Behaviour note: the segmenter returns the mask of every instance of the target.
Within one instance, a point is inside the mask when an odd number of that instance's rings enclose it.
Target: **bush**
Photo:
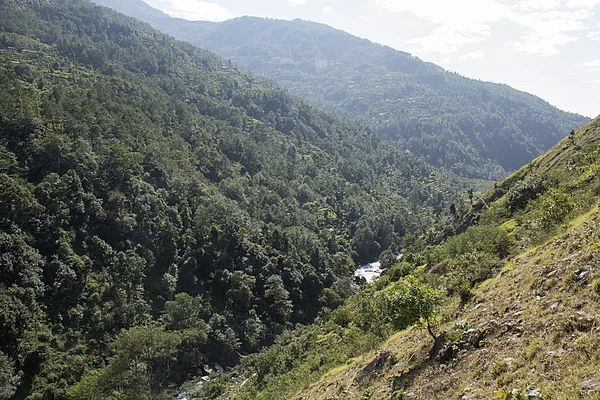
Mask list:
[[[533,175],[524,180],[517,183],[510,189],[507,197],[509,210],[513,212],[525,208],[530,201],[537,198],[546,191],[547,187],[545,180],[541,176]]]
[[[447,289],[450,294],[458,294],[464,303],[469,300],[471,296],[471,288],[476,284],[492,277],[502,267],[502,262],[497,258],[490,254],[479,252],[475,252],[462,255],[451,262],[451,265],[446,283]]]
[[[528,227],[530,231],[547,230],[563,222],[575,209],[575,200],[572,193],[557,189],[551,189],[548,193],[532,204]]]
[[[210,381],[202,385],[202,388],[199,394],[204,399],[215,399],[222,395],[232,383],[230,378],[224,374],[219,374],[215,376],[212,376]]]
[[[502,259],[507,256],[514,243],[514,238],[502,229],[494,226],[476,226],[468,229],[464,234],[448,239],[444,245],[433,248],[427,256],[427,262],[430,264],[436,264],[448,258],[455,258],[461,255],[474,252],[481,252],[490,254]]]
[[[396,281],[411,274],[415,269],[415,265],[405,261],[394,264],[386,273],[386,275],[390,281]]]
[[[352,314],[348,309],[341,307],[332,311],[330,314],[330,320],[337,325],[344,327],[348,326],[348,325],[352,320]]]

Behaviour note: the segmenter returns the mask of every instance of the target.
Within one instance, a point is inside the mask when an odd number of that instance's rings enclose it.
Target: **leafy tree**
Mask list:
[[[435,341],[437,337],[432,328],[432,323],[434,318],[442,303],[443,296],[441,292],[426,284],[420,283],[414,277],[409,277],[402,279],[384,290],[376,294],[375,300],[384,321],[390,323],[395,329],[402,330],[416,323],[420,322],[424,323],[430,335],[431,335]]]
[[[265,284],[265,289],[264,298],[270,314],[274,320],[280,323],[283,323],[287,321],[291,315],[292,309],[292,303],[289,299],[289,292],[285,289],[283,281],[279,275],[272,275],[267,280]]]
[[[120,394],[126,399],[147,398],[156,398],[155,396],[160,390],[161,382],[168,378],[175,361],[174,356],[180,343],[180,338],[177,333],[164,331],[161,327],[154,325],[142,327],[135,327],[123,333],[114,344],[114,356],[110,359],[107,367],[99,372],[93,371],[88,373],[82,380],[69,391],[69,396],[74,399],[94,398],[105,398]]]
[[[0,351],[0,400],[8,400],[12,399],[15,393],[20,382],[20,378],[19,374],[15,371],[14,362],[6,355]]]

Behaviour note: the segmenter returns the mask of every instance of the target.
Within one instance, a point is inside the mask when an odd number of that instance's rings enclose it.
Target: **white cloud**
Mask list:
[[[579,40],[582,35],[578,34],[587,30],[587,24],[593,15],[593,8],[587,7],[580,7],[575,9],[569,9],[536,11],[524,14],[518,14],[513,17],[514,21],[530,29],[528,33],[518,41],[508,44],[516,51],[523,54],[533,54],[545,56],[555,55],[559,53],[559,46]]]
[[[557,46],[566,44],[577,40],[577,38],[559,33],[549,35],[545,35],[535,32],[523,37],[521,41],[515,42],[510,42],[509,46],[519,53],[523,54],[549,56],[559,54],[559,50]]]
[[[489,26],[485,24],[472,24],[469,28],[457,29],[451,26],[443,25],[435,29],[432,34],[422,38],[414,38],[409,40],[408,43],[420,45],[424,51],[430,51],[444,54],[453,53],[457,51],[465,45],[479,43],[491,35],[491,30]]]
[[[422,46],[420,50],[447,53],[454,53],[467,44],[479,43],[491,35],[491,23],[497,22],[509,15],[511,11],[508,6],[500,4],[493,0],[458,0],[454,1],[432,0],[409,1],[399,0],[375,0],[380,8],[398,12],[409,12],[421,18],[439,26],[428,36],[413,39],[409,42]]]
[[[569,0],[565,2],[568,7],[589,7],[591,8],[595,6],[599,6],[600,4],[600,0]]]
[[[323,11],[327,13],[331,13],[333,10],[333,8],[332,7],[328,5],[329,6],[325,6],[323,10]]]
[[[600,32],[592,32],[588,34],[587,37],[590,40],[600,40]]]
[[[219,22],[235,17],[236,16],[224,7],[218,4],[196,0],[158,0],[161,4],[161,9],[166,13],[174,17],[181,18],[188,20],[201,20]]]
[[[304,5],[306,4],[306,0],[285,0],[285,2],[289,5],[293,7]]]
[[[477,50],[457,58],[461,61],[466,61],[483,58],[485,55],[485,51],[483,50]]]
[[[508,44],[514,51],[524,54],[533,54],[547,56],[557,54],[560,50],[559,46],[579,40],[592,30],[596,30],[597,23],[594,19],[594,12],[600,4],[600,0],[520,0],[510,5],[501,3],[496,0],[421,0],[417,1],[395,0],[374,0],[380,9],[396,12],[408,12],[437,26],[429,35],[411,39],[410,43],[420,46],[415,51],[430,52],[455,53],[467,44],[474,44],[482,42],[492,35],[493,25],[502,20],[512,21],[527,30],[518,40]]]
[[[589,61],[582,64],[579,64],[578,66],[583,68],[589,71],[589,72],[593,72],[600,71],[600,60],[595,60],[593,61]]]
[[[530,11],[533,10],[552,10],[560,6],[561,1],[557,0],[525,0],[520,2],[516,6],[516,8]]]

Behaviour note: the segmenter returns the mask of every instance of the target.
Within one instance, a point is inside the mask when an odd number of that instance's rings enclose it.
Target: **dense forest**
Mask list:
[[[442,166],[464,176],[493,180],[500,180],[533,158],[545,152],[572,129],[577,129],[587,122],[588,118],[558,110],[540,98],[514,89],[508,86],[469,79],[403,52],[362,39],[324,25],[300,20],[289,21],[244,17],[217,23],[184,20],[171,18],[140,0],[93,0],[98,3],[151,23],[154,27],[183,40],[218,53],[252,72],[272,79],[292,92],[329,109],[362,120],[382,136],[396,141],[400,147],[424,156],[434,165]]]
[[[146,25],[83,0],[57,1],[4,0],[0,2],[0,336],[0,399],[123,399],[160,398],[190,378],[203,374],[204,364],[234,366],[243,355],[257,351],[289,327],[312,322],[323,309],[334,309],[358,290],[351,279],[355,263],[374,260],[384,250],[389,254],[419,250],[452,234],[451,224],[468,205],[467,194],[473,183],[435,169],[419,157],[381,139],[367,127],[319,109],[264,80],[243,73],[222,58],[166,36]]]

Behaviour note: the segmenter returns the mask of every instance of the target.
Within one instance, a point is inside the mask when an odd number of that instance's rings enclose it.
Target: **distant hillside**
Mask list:
[[[328,108],[362,120],[375,128],[376,132],[397,141],[401,147],[426,156],[431,163],[443,166],[465,176],[498,180],[548,149],[573,129],[577,129],[588,121],[586,117],[561,111],[539,98],[504,85],[476,81],[445,71],[439,66],[425,62],[409,54],[370,42],[324,25],[300,20],[288,21],[243,17],[219,23],[192,22],[171,18],[138,0],[95,0],[99,3],[150,23],[155,27],[180,39],[216,52],[248,70],[272,79],[292,92]]]
[[[140,22],[83,0],[29,1],[0,1],[0,338],[0,399],[144,399],[175,398],[174,389],[187,380],[205,374],[204,364],[234,366],[241,356],[256,352],[294,324],[309,324],[323,308],[335,308],[357,290],[352,279],[355,263],[376,258],[383,250],[420,249],[452,233],[450,210],[458,208],[468,186],[452,174],[440,172],[416,156],[380,139],[362,125],[319,109],[268,82],[238,71],[217,55],[176,40]]]
[[[476,222],[464,232],[422,252],[405,254],[401,260],[388,258],[386,274],[346,301],[344,305],[325,314],[313,325],[298,328],[253,358],[245,361],[237,372],[220,381],[230,383],[220,389],[222,399],[267,399],[294,398],[298,400],[358,399],[549,399],[598,399],[600,392],[600,270],[600,203],[600,121],[599,117],[499,184],[478,202]],[[217,386],[212,385],[193,392],[199,399]]]

